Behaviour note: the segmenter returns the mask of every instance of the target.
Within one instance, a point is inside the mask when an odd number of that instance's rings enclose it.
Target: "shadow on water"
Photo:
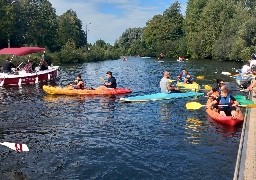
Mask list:
[[[235,88],[234,78],[221,74],[221,72],[232,72],[241,67],[241,63],[198,60],[190,60],[184,63],[180,63],[176,61],[167,59],[162,63],[152,58],[145,59],[128,57],[127,61],[118,60],[93,63],[87,63],[80,65],[61,68],[60,77],[55,81],[48,84],[63,86],[74,79],[79,72],[89,86],[96,87],[101,85],[100,77],[105,77],[105,73],[110,70],[116,78],[119,87],[131,88],[133,92],[129,95],[117,96],[57,96],[47,95],[42,89],[42,84],[19,87],[4,87],[0,89],[0,141],[23,143],[29,145],[30,151],[26,153],[16,153],[0,145],[0,173],[4,179],[228,179],[232,178],[241,129],[240,127],[233,129],[224,127],[209,120],[203,109],[192,111],[185,109],[185,103],[192,101],[205,102],[204,96],[196,99],[180,99],[141,103],[119,103],[119,97],[148,94],[159,92],[159,82],[163,71],[167,70],[171,71],[171,78],[175,79],[182,68],[187,68],[193,76],[204,75],[204,79],[198,81],[201,85],[214,83],[216,78],[222,78]]]

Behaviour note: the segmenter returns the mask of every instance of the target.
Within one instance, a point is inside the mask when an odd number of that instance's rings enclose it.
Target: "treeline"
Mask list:
[[[164,11],[162,15],[156,15],[151,19],[147,23],[143,29],[138,28],[126,30],[116,43],[117,46],[124,49],[123,53],[127,52],[131,54],[138,54],[150,56],[158,56],[161,51],[169,57],[176,57],[181,55],[194,58],[209,59],[232,60],[248,60],[251,54],[256,51],[256,0],[188,0],[185,18],[181,13],[181,9],[180,5],[177,1]]]
[[[99,40],[92,44],[87,44],[87,34],[82,28],[82,23],[75,11],[69,10],[60,16],[56,16],[56,12],[49,0],[21,0],[17,1],[7,0],[0,0],[0,41],[0,48],[8,47],[35,46],[46,47],[49,54],[50,58],[61,63],[70,63],[94,61],[98,61],[108,59],[116,59],[123,55],[135,55],[156,57],[162,52],[168,57],[184,56],[194,58],[202,58],[228,60],[247,60],[255,50],[256,40],[256,0],[188,0],[186,15],[182,15],[179,2],[174,3],[160,15],[156,15],[149,20],[143,28],[129,28],[118,38],[113,46],[103,41],[105,40]]]
[[[102,40],[98,40],[95,44],[87,44],[87,34],[82,28],[82,22],[77,16],[76,12],[72,10],[69,10],[60,16],[56,16],[56,11],[48,0],[0,0],[0,49],[8,47],[35,46],[45,47],[47,50],[47,58],[62,63],[72,63],[90,61],[97,61],[107,59],[117,59],[119,55],[118,51],[114,49],[111,45],[106,43]]]

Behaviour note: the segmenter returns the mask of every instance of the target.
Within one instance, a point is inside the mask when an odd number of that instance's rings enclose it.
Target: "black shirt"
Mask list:
[[[15,68],[15,65],[9,61],[5,61],[3,65],[3,72],[6,73],[10,73],[11,72],[11,68]]]
[[[108,79],[108,83],[112,82],[111,83],[111,85],[106,85],[107,88],[116,88],[117,86],[116,80],[115,77],[112,77]]]

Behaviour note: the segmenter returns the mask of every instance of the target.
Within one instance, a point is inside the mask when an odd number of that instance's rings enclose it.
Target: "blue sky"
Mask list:
[[[115,40],[119,38],[126,29],[131,28],[140,27],[144,27],[147,21],[151,19],[155,15],[162,14],[165,10],[171,6],[177,0],[49,0],[52,4],[56,11],[57,15],[61,15],[69,9],[73,10],[77,13],[78,17],[83,23],[83,29],[86,30],[86,24],[88,31],[88,43],[95,43],[96,40],[102,39],[107,43],[114,44]],[[186,7],[187,0],[179,0],[182,8],[182,12],[184,15]]]

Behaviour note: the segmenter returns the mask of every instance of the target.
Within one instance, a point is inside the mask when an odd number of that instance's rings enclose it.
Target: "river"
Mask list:
[[[25,143],[30,148],[29,152],[18,153],[0,145],[0,169],[1,179],[128,179],[232,179],[234,171],[241,131],[241,126],[233,128],[219,124],[209,119],[203,108],[189,112],[185,107],[186,102],[197,101],[203,104],[207,101],[202,97],[139,103],[120,103],[119,98],[124,96],[98,96],[80,97],[54,96],[45,94],[42,89],[42,85],[30,85],[21,87],[4,87],[0,89],[0,142],[5,142]],[[195,77],[203,74],[205,79],[196,81],[202,85],[208,84],[212,85],[216,78],[221,78],[230,83],[231,88],[236,88],[234,78],[221,74],[222,71],[235,73],[235,70],[241,68],[242,64],[238,62],[226,62],[206,60],[189,60],[184,63],[166,59],[160,64],[157,59],[150,58],[148,59],[129,57],[127,61],[117,60],[61,67],[59,78],[50,84],[62,86],[73,80],[79,72],[90,87],[96,87],[101,84],[100,77],[105,77],[105,73],[110,70],[116,78],[119,87],[126,87],[133,90],[130,96],[159,92],[159,82],[162,76],[162,72],[166,70],[170,71],[172,79],[175,79],[181,68],[185,68]]]

